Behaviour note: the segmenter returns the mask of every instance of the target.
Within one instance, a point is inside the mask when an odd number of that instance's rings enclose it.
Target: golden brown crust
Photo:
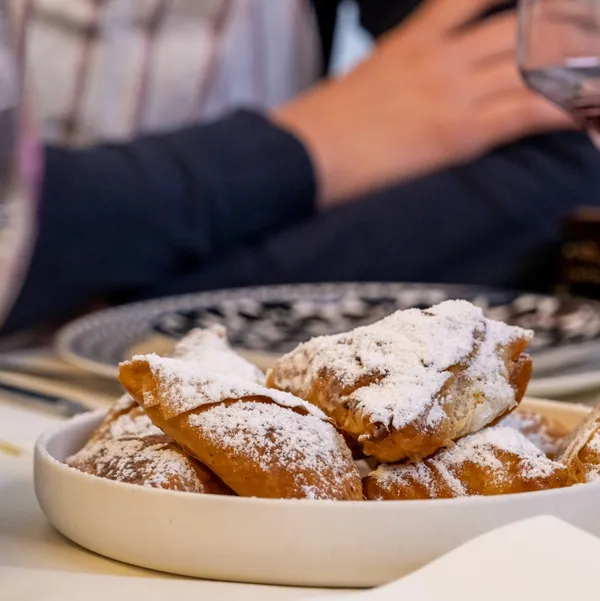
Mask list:
[[[128,395],[124,395],[114,403],[101,423],[81,451],[67,460],[68,465],[86,473],[122,482],[179,491],[229,495],[234,494],[221,480],[206,467],[185,453],[177,444],[154,425],[143,409]]]
[[[275,498],[302,498],[356,500],[363,499],[360,477],[344,440],[325,416],[306,403],[289,395],[268,390],[259,384],[231,379],[225,374],[204,374],[193,364],[183,364],[180,360],[138,357],[121,365],[119,379],[126,389],[143,407],[152,421],[190,453],[208,466],[239,495]],[[238,393],[234,396],[226,396],[233,391]]]
[[[358,472],[354,473],[350,452],[343,445],[343,440],[339,437],[338,443],[345,460],[342,464],[335,455],[327,457],[327,449],[319,449],[320,458],[307,458],[303,451],[288,444],[295,430],[314,437],[313,428],[320,429],[324,422],[315,423],[314,418],[281,407],[265,398],[256,397],[207,406],[196,411],[180,415],[170,420],[164,420],[158,407],[152,407],[147,410],[150,417],[158,423],[190,453],[220,476],[239,496],[273,498],[301,498],[347,500],[362,500],[362,489]],[[255,419],[260,421],[259,429],[266,436],[258,436],[252,423]],[[221,429],[218,436],[213,436],[215,421]],[[275,425],[282,417],[286,424],[284,429]]]
[[[521,402],[525,395],[532,375],[533,364],[530,356],[524,352],[526,347],[519,346],[508,349],[508,355],[505,360],[509,376],[509,381],[510,385],[514,391],[517,403]]]
[[[589,416],[572,434],[566,442],[564,450],[558,455],[558,460],[565,464],[568,468],[575,472],[582,481],[591,482],[600,482],[600,406],[599,404]]]
[[[356,441],[365,454],[386,462],[423,458],[467,434],[477,431],[516,407],[523,397],[531,375],[531,359],[524,353],[531,333],[484,319],[478,309],[459,303],[457,325],[444,314],[434,317],[435,308],[418,316],[413,311],[407,319],[402,311],[381,322],[345,335],[316,339],[300,347],[277,362],[267,377],[267,386],[289,392],[306,400],[323,410],[347,436]],[[424,358],[429,350],[418,327],[430,328],[430,346],[454,328],[463,339],[456,344],[455,355],[462,358],[456,363],[435,369],[427,367],[432,360]],[[412,373],[401,367],[407,356],[415,359]],[[435,378],[443,383],[439,389],[429,385]],[[474,322],[471,329],[463,325],[466,317]],[[423,377],[419,388],[412,383]],[[426,388],[436,392],[427,396]],[[345,356],[344,363],[335,357]]]
[[[163,435],[149,435],[141,438],[129,437],[101,440],[87,445],[77,454],[67,459],[67,465],[85,473],[99,477],[125,483],[176,491],[198,493],[227,495],[234,494],[212,472],[189,456],[167,436]]]
[[[454,448],[441,450],[429,458],[416,463],[382,465],[364,480],[365,497],[369,500],[409,500],[445,498],[479,495],[485,496],[528,492],[568,486],[580,482],[578,476],[564,466],[549,459],[518,432],[510,428],[494,427],[469,436],[459,441]]]

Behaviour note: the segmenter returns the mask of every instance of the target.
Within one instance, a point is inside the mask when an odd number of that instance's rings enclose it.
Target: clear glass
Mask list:
[[[24,74],[20,67],[24,38],[19,33],[10,17],[7,0],[0,0],[0,327],[5,318],[18,292],[23,280],[33,240],[41,155],[30,117],[26,112],[22,99],[24,95]]]
[[[520,70],[529,87],[558,105],[570,114],[599,141],[598,134],[600,130],[600,0],[521,0],[519,6],[518,58]]]

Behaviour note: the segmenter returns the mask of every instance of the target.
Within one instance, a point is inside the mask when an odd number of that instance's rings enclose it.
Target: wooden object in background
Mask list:
[[[561,284],[571,295],[595,298],[600,298],[600,207],[582,207],[565,220],[564,233],[564,239],[561,251]]]

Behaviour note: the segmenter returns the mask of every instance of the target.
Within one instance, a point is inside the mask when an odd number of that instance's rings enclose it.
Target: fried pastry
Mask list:
[[[355,439],[365,454],[385,463],[425,457],[466,435],[480,430],[516,407],[524,395],[531,373],[531,360],[524,352],[533,335],[531,331],[486,319],[480,309],[465,301],[448,301],[425,311],[414,309],[398,312],[376,323],[345,334],[315,338],[278,360],[268,375],[267,385],[307,400],[328,414],[340,429]]]
[[[177,444],[154,425],[142,407],[130,395],[126,394],[115,402],[102,422],[93,433],[83,449],[68,460],[73,467],[98,476],[125,482],[192,492],[202,492],[216,494],[234,494],[231,490],[205,466],[185,453]],[[222,355],[227,346],[224,327],[216,326],[208,330],[194,330],[174,347],[174,356],[187,360],[202,361],[211,369],[218,369],[222,361]],[[247,378],[258,380],[264,379],[263,373],[234,355],[228,358],[230,367],[238,370]]]
[[[585,482],[600,482],[600,404],[579,427],[575,431],[568,441],[563,452],[559,455],[558,460],[565,464],[567,467],[577,473],[578,477]]]
[[[159,357],[155,355],[140,356],[121,364],[119,380],[144,409],[154,424],[180,444],[184,449],[215,472],[237,495],[276,498],[298,498],[356,500],[362,499],[361,480],[346,444],[329,419],[317,408],[289,394],[267,389],[254,378],[247,377],[250,371],[230,368],[243,360],[230,349],[225,353],[222,346],[221,360],[216,368],[207,369],[203,361]],[[208,346],[227,344],[223,338],[216,339],[216,333],[205,332],[204,343]]]
[[[151,421],[140,406],[130,396],[126,394],[116,401],[109,411],[104,419],[98,427],[92,434],[87,444],[88,445],[103,441],[126,437],[134,437],[141,438],[147,436],[154,436],[163,434]]]
[[[519,431],[538,448],[544,452],[548,457],[553,458],[561,451],[569,434],[569,430],[561,423],[555,420],[533,411],[528,411],[519,409],[511,413],[500,420],[498,425],[510,427]]]
[[[478,495],[495,495],[517,493],[563,487],[576,483],[578,478],[564,466],[548,458],[519,432],[511,428],[496,426],[468,436],[458,441],[455,446],[439,451],[429,458],[415,463],[382,465],[364,481],[364,491],[368,500],[406,500],[450,498]]]
[[[228,341],[226,328],[220,325],[214,325],[206,329],[198,328],[192,330],[175,345],[173,353],[169,356],[175,359],[179,359],[192,362],[203,369],[203,371],[212,373],[233,374],[240,380],[264,385],[266,375],[254,365],[233,351]]]
[[[211,494],[232,494],[231,490],[206,468],[185,453],[177,444],[162,434],[140,437],[128,437],[100,440],[89,444],[76,454],[66,460],[67,465],[88,474],[120,482],[176,491]]]
[[[228,346],[225,328],[216,324],[208,329],[194,329],[175,345],[172,356],[178,358],[202,363],[209,370],[217,371],[226,365],[228,370],[235,370],[243,377],[258,382],[264,382],[264,374],[259,370],[232,352]],[[145,412],[130,395],[125,394],[115,402],[100,425],[92,435],[88,444],[103,440],[120,438],[126,436],[141,437],[149,435],[159,435],[164,433],[154,425]]]

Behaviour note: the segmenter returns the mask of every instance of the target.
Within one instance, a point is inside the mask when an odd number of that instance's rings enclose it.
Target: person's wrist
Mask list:
[[[322,209],[330,208],[352,192],[353,185],[352,179],[344,173],[349,162],[344,153],[343,144],[340,145],[340,135],[344,128],[339,115],[333,115],[336,94],[335,83],[324,84],[273,112],[271,116],[273,123],[291,133],[303,144],[311,159],[315,173],[315,179],[317,183],[317,206]]]

